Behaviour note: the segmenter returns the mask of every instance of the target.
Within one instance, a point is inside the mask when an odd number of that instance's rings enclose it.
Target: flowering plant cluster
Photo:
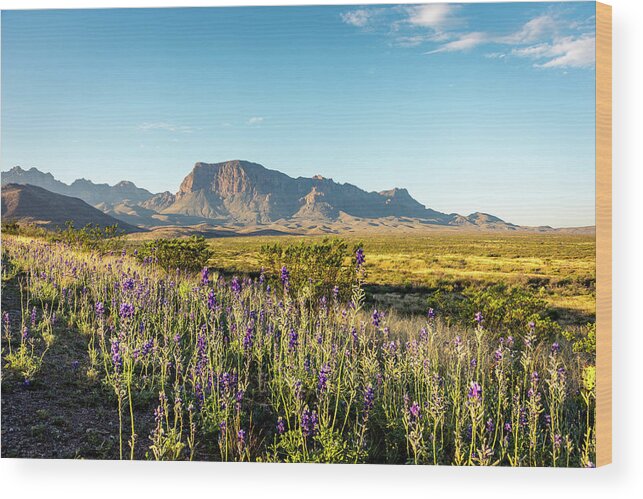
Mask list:
[[[76,251],[68,245],[9,235],[3,239],[3,256],[28,276],[25,292],[27,297],[21,328],[3,316],[4,341],[11,341],[11,353],[31,346],[34,336],[40,338],[54,315],[69,328],[86,334],[89,361],[104,383],[113,388],[120,422],[120,457],[143,448],[151,458],[309,462],[355,462],[535,466],[592,466],[595,450],[594,385],[591,381],[591,359],[574,351],[563,337],[544,344],[528,324],[516,331],[488,332],[483,310],[471,318],[471,327],[448,326],[433,308],[419,318],[399,318],[394,311],[366,310],[361,280],[367,259],[360,247],[352,260],[356,284],[338,293],[334,288],[314,300],[293,288],[293,272],[284,264],[279,269],[279,285],[240,276],[226,279],[206,267],[193,272],[170,270],[150,259],[138,260],[123,253],[101,256]],[[149,435],[138,435],[137,412],[147,409],[156,426]],[[158,402],[148,409],[137,394],[158,393]],[[47,310],[33,312],[33,303],[46,303]]]

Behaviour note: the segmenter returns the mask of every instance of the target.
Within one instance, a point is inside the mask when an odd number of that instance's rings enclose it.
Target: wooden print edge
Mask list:
[[[611,341],[612,329],[612,35],[612,6],[596,2],[596,277],[597,281],[596,302],[596,452],[597,467],[612,462],[612,345]]]

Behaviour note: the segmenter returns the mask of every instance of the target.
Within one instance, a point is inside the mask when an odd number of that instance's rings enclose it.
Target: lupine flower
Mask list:
[[[285,432],[285,423],[283,418],[281,417],[279,417],[276,425],[277,431],[278,434],[281,435]]]
[[[482,392],[482,388],[478,383],[474,381],[475,382],[471,382],[468,392],[468,398],[475,401],[479,400],[481,397]]]
[[[251,349],[253,345],[254,335],[254,327],[252,324],[247,327],[245,337],[244,335],[243,344],[244,350],[246,350]]]
[[[336,284],[333,288],[332,292],[334,299],[337,299],[340,291],[338,286]]]
[[[538,372],[534,371],[531,376],[532,381],[535,383],[537,383],[539,380],[539,376]]]
[[[420,416],[421,411],[418,403],[414,401],[411,405],[409,409],[409,414],[411,418],[413,421],[417,420]]]
[[[209,280],[209,269],[206,267],[204,267],[201,272],[201,283],[204,287],[205,286],[209,285],[210,281]]]
[[[128,278],[123,282],[122,287],[124,291],[134,289],[134,281],[132,278]]]
[[[37,315],[37,311],[35,307],[33,307],[30,318],[32,327],[35,327],[36,323]]]
[[[318,381],[318,389],[320,393],[324,393],[327,388],[328,377],[330,373],[330,367],[328,363],[327,363],[322,366],[319,372]]]
[[[364,252],[362,248],[358,248],[355,255],[356,264],[356,268],[359,270],[365,263],[365,256]]]
[[[102,302],[96,302],[95,307],[95,312],[98,317],[102,317],[104,315],[105,311],[104,306]]]
[[[211,290],[208,294],[208,308],[209,310],[213,310],[215,308],[216,304],[216,298],[214,293],[215,292]]]
[[[376,308],[375,310],[374,308],[372,315],[372,323],[376,328],[380,326],[381,315]]]
[[[282,266],[280,276],[281,281],[284,287],[284,288],[288,288],[289,284],[289,274],[288,270],[286,266]]]
[[[512,427],[511,423],[507,422],[504,424],[504,428],[505,432],[510,433],[512,432]]]
[[[127,318],[131,318],[134,314],[134,306],[128,303],[122,303],[120,307],[119,314],[120,317],[124,319]]]
[[[302,429],[304,437],[312,436],[316,434],[318,426],[318,417],[316,411],[311,411],[306,407],[302,413],[301,424]]]
[[[493,420],[490,418],[489,418],[486,423],[485,427],[487,432],[489,433],[493,433],[495,426]]]
[[[429,308],[427,314],[427,318],[430,320],[435,318],[435,312],[433,308]]]
[[[112,363],[116,372],[119,372],[122,366],[123,362],[120,351],[120,344],[118,338],[111,338],[111,353]]]
[[[554,342],[551,347],[551,353],[554,354],[558,353],[560,350],[560,345],[556,342]]]
[[[372,408],[374,403],[375,393],[373,388],[372,385],[369,385],[365,388],[364,393],[364,411],[365,413],[369,413]]]
[[[484,318],[481,312],[479,310],[477,313],[476,311],[474,318],[476,322],[480,325],[484,320]]]
[[[290,330],[289,337],[289,350],[293,351],[297,349],[298,343],[298,334],[297,332],[294,328]]]
[[[241,283],[240,283],[238,278],[234,277],[231,282],[230,285],[232,291],[236,294],[240,294],[241,290]]]
[[[556,449],[558,449],[561,447],[562,443],[562,436],[559,434],[555,434],[554,437],[553,442]]]

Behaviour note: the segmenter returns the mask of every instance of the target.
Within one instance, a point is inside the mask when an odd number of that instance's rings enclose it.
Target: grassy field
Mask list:
[[[357,250],[350,269],[357,280],[346,297],[340,292],[313,298],[307,287],[297,287],[284,266],[279,279],[221,276],[207,268],[192,272],[170,270],[131,251],[97,250],[64,242],[2,234],[2,457],[85,458],[180,460],[591,467],[595,461],[595,335],[592,327],[569,328],[574,334],[527,320],[493,326],[494,308],[484,304],[469,311],[466,323],[450,323],[447,314],[404,315],[367,304],[361,283],[370,261],[377,260],[376,241],[371,241],[365,264]],[[422,253],[405,242],[408,262]],[[521,299],[512,303],[511,311],[529,305]],[[245,242],[231,238],[227,247]],[[519,238],[502,246],[519,245]],[[381,243],[382,256],[390,241]],[[462,259],[468,245],[461,243]]]
[[[538,292],[552,307],[560,311],[563,322],[581,323],[593,320],[595,313],[595,236],[589,235],[561,234],[557,233],[541,234],[451,233],[399,237],[388,235],[343,237],[351,242],[362,242],[368,258],[367,286],[375,300],[405,311],[419,312],[426,308],[426,295],[436,290],[457,291],[469,286],[482,286],[499,283],[526,287]],[[288,244],[320,236],[295,237],[281,236],[277,237],[229,237],[209,240],[215,255],[210,264],[226,273],[257,273],[261,267],[260,249],[263,244],[278,242]]]

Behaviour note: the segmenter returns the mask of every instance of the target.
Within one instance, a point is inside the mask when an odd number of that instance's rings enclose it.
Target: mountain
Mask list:
[[[4,185],[9,183],[34,185],[45,189],[51,192],[73,197],[79,198],[93,206],[103,203],[116,204],[127,201],[136,203],[140,203],[152,197],[152,193],[128,181],[122,181],[112,186],[105,184],[96,184],[89,180],[79,179],[68,185],[56,179],[49,173],[45,173],[35,168],[24,170],[20,166],[16,166],[1,174],[1,184]]]
[[[3,221],[13,221],[31,223],[49,228],[64,228],[66,221],[73,221],[75,228],[81,228],[89,224],[94,224],[102,227],[117,224],[119,228],[127,233],[139,231],[140,229],[116,219],[91,206],[80,199],[59,194],[34,185],[9,183],[1,186],[1,208]]]
[[[185,228],[210,226],[239,233],[282,232],[301,234],[376,231],[413,231],[442,227],[503,230],[525,229],[508,223],[493,215],[478,212],[467,215],[441,213],[426,207],[413,198],[406,188],[395,188],[378,192],[368,192],[350,183],[340,183],[320,175],[293,178],[277,170],[269,169],[257,163],[239,160],[217,163],[196,163],[189,174],[184,178],[175,194],[169,191],[154,194],[127,181],[122,181],[115,185],[97,184],[85,179],[79,179],[68,185],[34,168],[25,170],[17,166],[2,174],[2,184],[28,184],[41,187],[55,193],[82,199],[111,217],[132,225],[147,227]]]
[[[309,178],[301,177],[293,178],[281,172],[268,169],[260,164],[237,160],[214,164],[197,163],[181,184],[173,202],[160,211],[166,214],[179,214],[202,217],[207,219],[244,224],[267,224],[282,220],[325,220],[330,222],[338,220],[342,214],[358,218],[377,219],[389,217],[405,217],[422,219],[440,225],[459,225],[459,215],[442,213],[429,209],[411,197],[406,189],[395,189],[379,192],[367,192],[351,184],[341,184],[319,175]],[[474,221],[470,221],[465,217],[468,224],[477,225]]]

